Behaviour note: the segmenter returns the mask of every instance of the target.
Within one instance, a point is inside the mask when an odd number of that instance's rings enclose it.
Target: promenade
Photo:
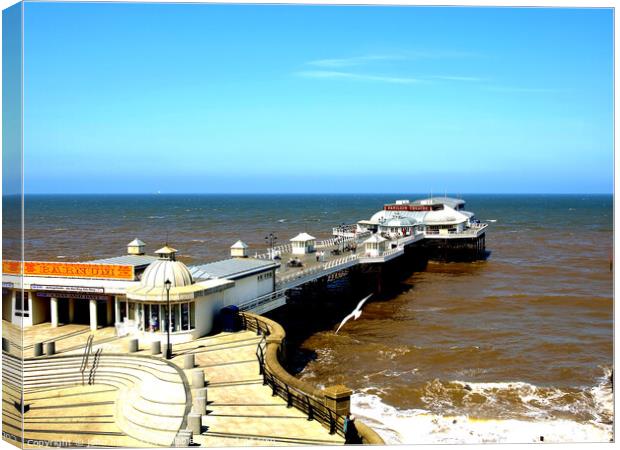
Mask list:
[[[170,362],[150,355],[150,345],[140,347],[138,352],[128,353],[129,338],[115,338],[113,328],[102,328],[93,333],[93,355],[101,351],[92,371],[93,384],[81,385],[79,367],[89,333],[88,326],[72,325],[55,328],[43,323],[24,332],[23,350],[27,358],[31,357],[34,340],[55,340],[58,357],[27,359],[22,372],[18,358],[5,354],[3,360],[4,393],[3,418],[6,430],[20,437],[20,412],[12,403],[21,401],[18,388],[23,372],[25,392],[24,402],[29,407],[24,416],[25,439],[48,443],[58,441],[79,445],[144,447],[149,446],[170,446],[190,409],[194,394],[189,382],[194,370],[203,370],[207,384],[207,412],[202,418],[202,431],[193,437],[195,443],[204,446],[343,445],[342,437],[331,433],[317,421],[309,421],[304,413],[287,405],[279,396],[273,396],[269,385],[264,387],[256,354],[261,338],[254,332],[221,333],[174,346],[174,357]],[[3,336],[15,338],[16,330],[14,325],[3,322]],[[194,354],[195,368],[182,370],[185,354]],[[19,353],[18,347],[12,345],[12,353]]]

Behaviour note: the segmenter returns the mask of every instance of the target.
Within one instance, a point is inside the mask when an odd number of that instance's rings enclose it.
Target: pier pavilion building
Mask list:
[[[424,239],[423,245],[428,251],[430,257],[437,259],[476,259],[484,256],[486,251],[485,234],[487,226],[476,219],[474,213],[464,210],[465,200],[446,197],[438,197],[412,201],[408,200],[398,200],[393,203],[384,205],[383,209],[372,215],[370,219],[358,221],[355,225],[349,228],[356,233],[370,232],[380,234],[391,239],[419,232],[423,233]],[[338,234],[335,228],[333,234]]]
[[[108,326],[115,326],[117,335],[134,334],[149,340],[159,340],[169,323],[173,342],[184,342],[208,334],[211,330],[214,318],[224,306],[251,300],[273,292],[277,262],[244,257],[238,250],[239,245],[233,245],[230,252],[239,256],[206,264],[187,266],[176,258],[177,251],[167,245],[155,252],[155,256],[144,255],[144,242],[135,240],[127,245],[127,255],[84,262],[70,263],[26,261],[22,264],[16,261],[3,261],[2,319],[25,328],[48,321],[52,327],[72,323],[89,325],[92,330]],[[168,299],[171,307],[167,311]]]
[[[445,198],[447,199],[426,199],[413,202],[406,200],[398,200],[393,204],[386,204],[383,209],[377,212],[367,221],[358,222],[360,229],[364,230],[376,227],[381,232],[397,232],[399,228],[409,228],[417,225],[419,229],[427,234],[442,234],[459,233],[470,227],[475,221],[473,213],[463,210],[464,200]],[[403,226],[399,227],[402,222]]]

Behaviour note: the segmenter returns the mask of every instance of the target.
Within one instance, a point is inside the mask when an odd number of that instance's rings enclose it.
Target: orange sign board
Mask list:
[[[110,279],[123,280],[134,280],[133,266],[127,265],[101,264],[75,263],[47,262],[23,261],[23,274],[27,276],[73,277],[78,278]],[[2,261],[2,272],[6,274],[20,275],[20,261]]]

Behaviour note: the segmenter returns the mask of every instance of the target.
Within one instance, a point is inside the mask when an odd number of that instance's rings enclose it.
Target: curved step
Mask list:
[[[113,403],[106,401],[101,403],[100,411],[106,411],[110,405],[113,409],[113,417],[104,420],[74,419],[45,419],[45,415],[31,416],[26,422],[27,436],[50,434],[62,426],[62,435],[76,436],[82,433],[91,432],[105,436],[113,423],[116,434],[140,441],[148,445],[170,446],[183,423],[189,406],[188,389],[183,373],[166,361],[137,355],[102,354],[97,362],[94,379],[96,385],[110,385],[117,391]],[[3,375],[18,386],[23,382],[23,387],[29,394],[38,398],[39,408],[56,408],[59,400],[69,402],[73,411],[97,406],[99,400],[111,398],[106,395],[83,397],[68,400],[56,394],[59,390],[82,385],[88,378],[94,360],[90,360],[84,374],[80,370],[83,359],[83,355],[46,356],[22,360],[12,357],[3,367]],[[11,425],[19,426],[19,420],[12,419]]]

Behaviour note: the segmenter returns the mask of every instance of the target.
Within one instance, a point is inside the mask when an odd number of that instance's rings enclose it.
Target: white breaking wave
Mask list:
[[[377,392],[376,388],[370,388],[361,393],[357,393],[352,396],[352,412],[373,427],[388,444],[464,444],[487,443],[529,443],[540,442],[542,436],[545,443],[554,442],[609,442],[613,437],[613,427],[609,418],[613,418],[613,396],[607,382],[602,381],[600,385],[590,389],[597,410],[591,413],[598,419],[584,423],[567,419],[544,418],[541,414],[533,414],[531,420],[523,419],[480,419],[458,414],[441,416],[422,409],[398,409],[383,402],[379,396],[365,392],[372,391]],[[539,413],[555,398],[560,395],[558,391],[540,395],[540,388],[527,383],[516,382],[512,383],[466,383],[470,391],[489,398],[500,390],[508,390],[515,391],[523,403],[536,405]]]

